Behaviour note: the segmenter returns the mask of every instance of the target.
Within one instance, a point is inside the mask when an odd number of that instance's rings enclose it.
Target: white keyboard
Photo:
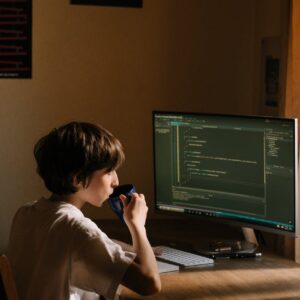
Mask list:
[[[171,263],[171,264],[175,264],[184,267],[191,267],[196,266],[213,264],[214,260],[206,257],[191,253],[176,249],[166,246],[159,246],[155,247],[155,252],[160,253],[156,255],[157,260],[159,260]]]

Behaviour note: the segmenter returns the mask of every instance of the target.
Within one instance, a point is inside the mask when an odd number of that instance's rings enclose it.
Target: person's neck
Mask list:
[[[62,195],[52,194],[49,199],[49,200],[54,201],[60,201],[68,203],[73,205],[79,209],[81,210],[84,205],[84,201],[81,200],[76,194],[66,195]]]

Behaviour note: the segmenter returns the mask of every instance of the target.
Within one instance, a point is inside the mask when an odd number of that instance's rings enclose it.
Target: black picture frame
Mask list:
[[[8,78],[9,79],[32,79],[32,0],[23,0],[21,1],[0,1],[0,17],[1,21],[0,24],[1,46],[0,73],[0,79]]]
[[[80,5],[90,5],[107,6],[126,7],[132,7],[141,8],[143,5],[143,0],[70,0],[71,2],[71,4]]]

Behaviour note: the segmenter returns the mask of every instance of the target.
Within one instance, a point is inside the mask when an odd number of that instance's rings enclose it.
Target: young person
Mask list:
[[[100,295],[108,299],[115,299],[117,290],[120,284],[125,286],[142,295],[150,295],[160,291],[161,285],[154,254],[146,234],[145,223],[148,208],[143,194],[134,193],[128,204],[125,196],[121,194],[120,198],[124,205],[124,218],[132,238],[132,252],[122,248],[117,242],[112,240],[89,219],[84,216],[81,210],[85,203],[89,203],[94,206],[99,207],[105,202],[118,184],[118,177],[116,171],[125,159],[121,143],[107,130],[99,126],[88,123],[78,122],[72,122],[52,131],[49,134],[41,138],[34,147],[34,153],[37,164],[37,170],[47,188],[53,194],[48,198],[43,198],[20,208],[14,218],[10,235],[8,254],[12,267],[20,299],[25,300],[99,299]]]

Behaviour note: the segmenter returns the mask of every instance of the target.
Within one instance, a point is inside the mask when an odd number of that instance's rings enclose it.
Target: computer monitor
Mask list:
[[[155,192],[155,207],[157,212],[166,212],[179,215],[195,215],[237,224],[243,227],[247,227],[280,233],[295,235],[297,219],[297,181],[298,167],[297,119],[287,118],[240,116],[196,113],[164,112],[154,111],[153,117]]]

